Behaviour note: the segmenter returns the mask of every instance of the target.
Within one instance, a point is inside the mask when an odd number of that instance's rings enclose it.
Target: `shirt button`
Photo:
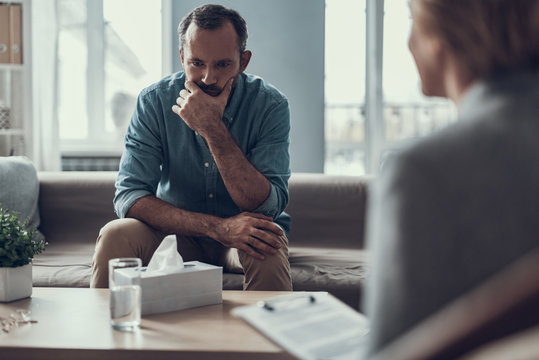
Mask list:
[[[209,163],[207,162],[205,162],[204,165],[207,169],[209,167]]]
[[[209,198],[213,198],[214,197],[213,193],[210,193],[209,196]]]

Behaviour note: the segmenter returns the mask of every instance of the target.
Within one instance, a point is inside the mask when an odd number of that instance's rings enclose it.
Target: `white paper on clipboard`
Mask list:
[[[242,318],[299,359],[306,360],[320,360],[324,359],[347,360],[355,360],[360,359],[363,352],[363,346],[368,329],[368,321],[364,316],[339,300],[326,292],[310,292],[282,295],[254,305],[237,307],[232,310],[232,314]]]

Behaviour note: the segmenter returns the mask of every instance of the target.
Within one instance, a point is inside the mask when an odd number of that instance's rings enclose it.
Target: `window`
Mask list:
[[[120,0],[58,0],[57,11],[59,24],[58,37],[58,114],[62,157],[77,155],[119,156],[123,148],[123,138],[139,92],[144,88],[162,77],[162,50],[161,1],[132,0],[128,2]]]
[[[456,118],[454,106],[446,99],[427,98],[421,94],[420,81],[413,59],[407,47],[407,42],[411,25],[408,2],[400,0],[362,0],[326,0],[326,36],[325,133],[326,149],[325,172],[329,174],[339,174],[360,175],[366,173],[375,173],[385,154],[445,126]],[[368,51],[375,51],[377,45],[381,44],[381,56],[368,55],[376,60],[371,64],[367,64],[367,38],[374,39]],[[366,100],[366,88],[371,89],[371,101]],[[365,76],[369,71],[379,76]],[[371,11],[367,11],[367,6],[371,6]]]
[[[325,70],[325,129],[326,157],[324,165],[326,173],[335,174],[365,173],[365,113],[364,109],[365,87],[365,49],[366,45],[364,33],[366,21],[365,14],[365,0],[326,0]]]

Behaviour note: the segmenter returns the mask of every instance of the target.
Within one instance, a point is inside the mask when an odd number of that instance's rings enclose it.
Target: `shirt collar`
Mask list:
[[[477,81],[468,88],[462,96],[457,106],[460,117],[465,116],[475,115],[483,110],[484,106],[478,106],[478,104],[484,104],[489,99],[497,99],[502,100],[508,96],[517,96],[532,92],[537,92],[539,80],[538,73],[527,72],[522,72],[510,73],[499,76]]]

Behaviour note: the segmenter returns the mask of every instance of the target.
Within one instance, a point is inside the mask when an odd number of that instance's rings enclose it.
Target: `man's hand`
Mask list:
[[[244,212],[232,217],[224,219],[220,225],[216,227],[215,232],[214,239],[218,241],[227,247],[235,248],[248,254],[249,255],[261,260],[265,258],[263,254],[275,254],[281,246],[279,239],[283,234],[283,230],[268,217],[261,214],[255,213]]]
[[[222,119],[229,95],[231,91],[234,78],[230,78],[225,85],[221,93],[215,97],[207,94],[197,85],[193,81],[186,80],[185,85],[186,89],[180,91],[179,96],[176,100],[177,105],[172,106],[172,110],[183,119],[186,124],[193,130],[197,132],[205,138],[215,133],[217,128],[222,125]]]

